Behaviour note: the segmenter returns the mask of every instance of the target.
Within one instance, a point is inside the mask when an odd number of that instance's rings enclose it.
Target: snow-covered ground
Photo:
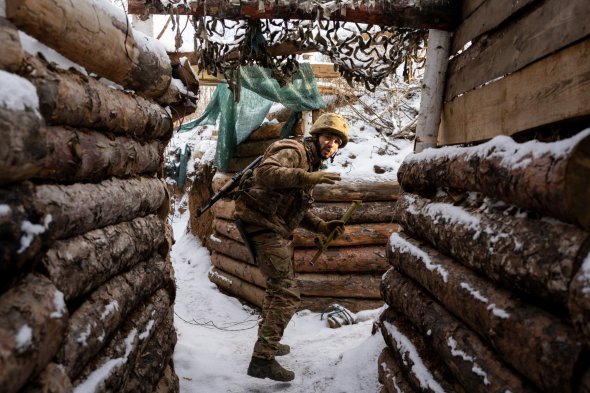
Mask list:
[[[177,295],[175,307],[175,324],[178,334],[178,340],[174,354],[175,368],[180,380],[181,392],[189,393],[264,392],[278,391],[295,393],[324,392],[342,393],[379,392],[380,386],[377,377],[377,358],[385,344],[380,332],[371,336],[373,320],[380,314],[381,309],[361,311],[355,315],[361,322],[332,330],[320,314],[304,310],[297,313],[286,328],[283,342],[292,346],[291,354],[278,358],[281,364],[295,372],[295,381],[284,383],[248,377],[246,373],[257,332],[258,312],[240,303],[237,299],[221,293],[207,277],[211,264],[209,252],[200,241],[187,231],[188,211],[183,214],[176,214],[170,217],[176,240],[171,253],[177,284]]]

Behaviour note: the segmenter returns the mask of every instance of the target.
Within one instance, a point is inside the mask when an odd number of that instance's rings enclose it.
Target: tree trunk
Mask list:
[[[243,243],[237,241],[227,237],[217,234],[213,234],[210,238],[208,243],[209,249],[230,257],[234,259],[248,264],[257,266],[255,262],[251,258],[247,249]]]
[[[60,293],[48,279],[38,274],[30,274],[18,284],[11,288],[0,297],[0,330],[2,334],[2,339],[0,343],[0,391],[7,393],[17,392],[30,378],[43,370],[54,356],[60,347],[68,318],[67,307],[60,305]]]
[[[163,365],[168,364],[173,355],[174,350],[177,340],[177,335],[174,326],[174,314],[173,309],[169,309],[168,314],[150,339],[140,355],[139,359],[135,366],[129,373],[129,377],[121,391],[122,392],[152,392],[165,372]]]
[[[126,222],[90,231],[82,235],[54,242],[41,261],[51,280],[64,295],[68,301],[91,291],[115,275],[130,268],[137,263],[147,259],[153,254],[159,251],[162,256],[166,255],[165,223],[155,215],[149,215]]]
[[[526,209],[533,210],[583,227],[590,231],[590,210],[587,205],[590,195],[590,168],[587,163],[590,159],[590,137],[588,132],[583,132],[567,140],[547,144],[537,143],[537,149],[531,149],[531,142],[525,144],[509,143],[505,140],[467,148],[441,149],[438,154],[414,155],[403,161],[397,175],[405,191],[413,191],[424,192],[433,191],[438,187],[449,187],[463,190],[483,192],[486,196],[499,199]]]
[[[340,247],[329,247],[326,251],[322,253],[313,266],[309,264],[316,253],[318,249],[296,249],[294,257],[294,268],[297,273],[323,273],[327,272],[340,273],[384,273],[389,266],[385,253],[385,245],[376,246]]]
[[[420,2],[420,4],[403,0],[393,1],[376,1],[368,5],[363,4],[358,6],[347,4],[329,13],[321,7],[308,7],[295,2],[295,6],[289,3],[277,3],[270,1],[264,1],[261,8],[258,2],[230,3],[220,0],[210,0],[205,4],[194,1],[189,3],[190,8],[180,7],[176,11],[183,14],[189,13],[198,16],[215,16],[222,19],[295,19],[314,20],[318,18],[349,22],[412,28],[435,28],[445,30],[452,30],[455,24],[455,9],[452,2],[448,0],[442,1],[429,0]],[[140,14],[149,13],[150,10],[143,1],[132,0],[129,4],[129,14]],[[153,8],[151,12],[158,13]]]
[[[41,111],[48,124],[59,125],[66,125],[82,128],[98,129],[144,140],[158,139],[166,141],[172,136],[172,120],[166,111],[159,105],[142,97],[119,90],[113,89],[91,77],[86,76],[72,70],[63,70],[47,64],[44,60],[28,55],[27,64],[27,77],[36,87],[39,98]]]
[[[47,149],[41,129],[42,118],[32,110],[10,110],[0,107],[0,137],[3,142],[0,146],[0,185],[18,182],[28,178],[39,172],[42,163],[41,160],[48,154]],[[31,84],[31,92],[35,91]]]
[[[355,313],[364,310],[373,310],[383,306],[384,302],[380,299],[372,299],[348,297],[325,297],[305,296],[301,296],[301,304],[299,310],[305,310],[305,309],[320,313],[326,310],[331,305],[338,304]]]
[[[276,140],[280,138],[280,134],[283,127],[287,119],[282,120],[278,120],[281,122],[273,124],[267,124],[260,127],[252,132],[244,142],[245,143],[253,142],[258,141],[258,142],[270,140]],[[303,136],[302,122],[298,121],[294,127],[291,134],[293,136]]]
[[[73,380],[79,376],[85,366],[96,356],[115,333],[123,322],[129,319],[130,312],[158,289],[164,287],[167,281],[171,280],[171,266],[160,256],[154,256],[149,260],[135,266],[125,274],[116,276],[96,290],[71,316],[63,344],[57,356],[57,361],[64,366],[67,374]]]
[[[347,224],[382,223],[392,223],[394,220],[395,201],[378,201],[374,202],[363,202],[349,219]],[[321,218],[327,221],[340,219],[350,206],[350,202],[317,202],[312,205],[311,212]],[[215,217],[229,220],[233,220],[233,216],[235,208],[235,201],[227,199],[218,201],[212,208]]]
[[[157,291],[133,311],[112,338],[96,357],[92,360],[74,383],[77,389],[89,378],[101,372],[105,367],[109,367],[109,372],[101,376],[101,383],[97,384],[94,392],[98,393],[120,391],[134,367],[141,361],[140,356],[152,337],[165,325],[166,318],[170,316],[171,300],[164,289]],[[113,362],[114,358],[123,361]]]
[[[417,329],[402,316],[391,308],[387,308],[381,315],[379,323],[381,328],[381,332],[393,358],[411,386],[417,391],[434,393],[441,392],[459,392],[464,393],[464,389],[459,385],[446,367],[442,364],[425,337],[421,335]]]
[[[22,48],[18,32],[15,26],[6,19],[0,16],[0,42],[2,42],[2,56],[0,56],[0,69],[16,73],[20,72],[24,62],[25,54]]]
[[[325,297],[350,297],[370,299],[380,299],[379,288],[379,284],[381,276],[380,274],[320,274],[311,274],[297,274],[296,277],[300,289],[301,295]]]
[[[194,179],[189,191],[189,196],[188,200],[190,217],[189,216],[190,229],[192,234],[197,236],[201,240],[203,245],[208,247],[209,237],[213,230],[212,222],[214,218],[214,208],[223,201],[218,201],[216,205],[199,217],[196,217],[196,213],[201,207],[206,205],[207,201],[213,196],[213,192],[211,188],[211,182],[214,176],[215,172],[211,164],[202,164],[197,167]]]
[[[392,233],[398,231],[399,227],[397,224],[393,224],[377,223],[373,224],[369,223],[365,224],[347,224],[344,233],[330,243],[330,247],[336,247],[340,246],[344,247],[380,245],[385,245]],[[320,238],[324,241],[324,237],[318,234],[300,228],[295,230],[293,239],[295,246],[304,247],[316,247],[315,239]]]
[[[42,129],[41,133],[46,139],[48,155],[43,159],[39,173],[34,176],[35,178],[59,180],[64,182],[97,181],[110,177],[125,177],[136,175],[156,173],[162,166],[164,145],[160,142],[141,143],[127,137],[118,137],[110,138],[103,134],[98,132],[76,130],[60,127],[48,127]]]
[[[79,183],[71,185],[43,185],[37,186],[33,197],[36,212],[44,212],[51,217],[48,229],[53,238],[64,238],[84,233],[90,230],[134,219],[134,218],[158,212],[162,208],[166,198],[166,188],[162,180],[155,178],[134,178],[126,180],[111,179],[95,184],[87,184]]]
[[[154,393],[179,393],[180,389],[178,376],[174,370],[174,364],[172,360],[170,361],[164,370],[163,375],[154,389]]]
[[[426,239],[440,251],[509,288],[543,300],[549,304],[562,306],[566,304],[569,286],[578,265],[578,254],[589,238],[588,233],[569,225],[543,220],[517,217],[435,202],[415,195],[405,194],[397,201],[396,212],[397,220],[409,234],[416,238]]]
[[[571,318],[578,332],[580,332],[587,346],[590,346],[590,259],[590,244],[580,255],[585,255],[584,262],[572,280],[569,291],[568,306]]]
[[[487,340],[504,360],[529,379],[543,391],[560,391],[562,386],[570,386],[582,349],[571,326],[545,311],[525,303],[504,289],[498,288],[492,283],[425,244],[412,239],[403,233],[392,235],[388,249],[389,259],[392,265],[413,279],[428,291],[449,311],[456,315],[472,329]]]
[[[419,332],[422,337],[428,336],[433,349],[463,387],[471,393],[503,393],[507,391],[530,392],[536,391],[519,376],[515,374],[505,365],[497,357],[475,334],[459,322],[408,279],[391,268],[383,277],[381,285],[381,293],[386,302],[394,309],[405,316]]]
[[[62,368],[57,364],[52,362],[47,365],[44,370],[39,373],[36,377],[29,381],[29,383],[18,392],[20,393],[49,393],[73,392],[73,386],[71,381],[64,372]]]
[[[66,0],[49,0],[42,2],[34,0],[6,0],[6,17],[20,29],[88,70],[119,84],[128,89],[137,91],[148,97],[158,97],[165,92],[171,80],[171,65],[168,57],[154,39],[141,35],[129,26],[124,12],[107,3],[81,2],[74,4]]]
[[[365,202],[398,200],[400,189],[398,182],[350,182],[342,181],[332,185],[321,184],[314,187],[313,196],[316,202],[348,202],[359,199]],[[212,189],[216,192],[231,179],[234,173],[218,173],[214,178],[212,184]],[[253,157],[245,159],[238,159],[235,162],[239,171],[244,168],[257,157]]]
[[[266,288],[266,278],[257,266],[240,260],[234,259],[232,257],[216,252],[212,252],[211,259],[212,265],[230,274],[257,286],[262,288]]]
[[[209,280],[218,286],[220,290],[238,298],[243,299],[261,309],[264,296],[265,290],[257,286],[247,282],[220,269],[213,267],[208,273]]]
[[[420,390],[416,390],[410,385],[401,369],[402,365],[397,362],[391,354],[391,350],[387,347],[384,347],[378,359],[378,377],[379,381],[384,387],[387,393],[418,393]]]

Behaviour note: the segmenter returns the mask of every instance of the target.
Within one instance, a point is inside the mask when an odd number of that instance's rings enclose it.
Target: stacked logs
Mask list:
[[[511,392],[586,392],[590,390],[590,368],[586,358],[590,344],[590,238],[587,201],[590,195],[590,129],[569,139],[550,143],[530,142],[518,144],[508,137],[498,137],[476,147],[447,147],[408,156],[397,173],[403,190],[395,209],[395,217],[403,229],[389,238],[388,259],[392,266],[382,278],[381,293],[389,307],[380,317],[381,330],[387,344],[379,359],[379,377],[386,392],[408,391]]]
[[[383,304],[379,291],[380,278],[388,267],[384,247],[390,234],[397,230],[397,225],[392,223],[393,209],[400,187],[394,182],[370,183],[366,182],[354,183],[341,182],[331,186],[322,185],[315,187],[313,195],[315,201],[312,212],[325,220],[341,219],[353,200],[364,201],[349,220],[345,234],[333,242],[312,267],[310,262],[317,250],[315,240],[318,235],[299,228],[294,232],[294,268],[302,296],[302,308],[320,312],[330,304],[337,303],[354,311],[370,308],[376,308]],[[248,253],[233,220],[234,202],[230,200],[222,200],[212,207],[213,224],[212,233],[207,242],[213,266],[208,277],[222,290],[256,306],[261,307],[266,283],[264,277]],[[278,138],[280,125],[264,127],[254,132],[244,144],[238,146],[237,168],[248,164],[269,145]],[[212,187],[215,192],[232,177],[230,173],[217,173],[213,179]],[[247,150],[255,153],[246,154]]]
[[[173,326],[174,278],[170,260],[171,230],[166,223],[169,202],[165,183],[158,176],[162,169],[163,150],[172,133],[172,118],[154,98],[166,92],[170,79],[170,66],[149,45],[127,40],[127,50],[138,69],[130,69],[125,52],[112,49],[124,44],[126,27],[113,14],[108,1],[78,2],[56,1],[5,1],[7,19],[0,17],[0,40],[3,50],[0,68],[0,202],[0,392],[83,391],[159,392],[178,391],[178,381],[171,358],[177,337]],[[140,94],[107,87],[94,78],[73,69],[65,70],[22,47],[18,28],[92,71]]]

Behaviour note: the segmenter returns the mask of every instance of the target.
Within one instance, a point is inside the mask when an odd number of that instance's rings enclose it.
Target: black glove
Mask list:
[[[327,237],[335,230],[333,238],[334,239],[338,238],[344,231],[344,221],[340,220],[334,220],[330,221],[321,221],[318,225],[318,232],[321,233]]]

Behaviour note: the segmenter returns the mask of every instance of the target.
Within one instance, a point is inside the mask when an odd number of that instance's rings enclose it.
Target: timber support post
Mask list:
[[[428,45],[425,68],[425,73],[422,85],[421,100],[416,132],[416,136],[414,148],[414,153],[418,153],[427,148],[436,147],[443,100],[445,78],[447,69],[450,50],[451,33],[445,31],[432,29],[429,30]]]

